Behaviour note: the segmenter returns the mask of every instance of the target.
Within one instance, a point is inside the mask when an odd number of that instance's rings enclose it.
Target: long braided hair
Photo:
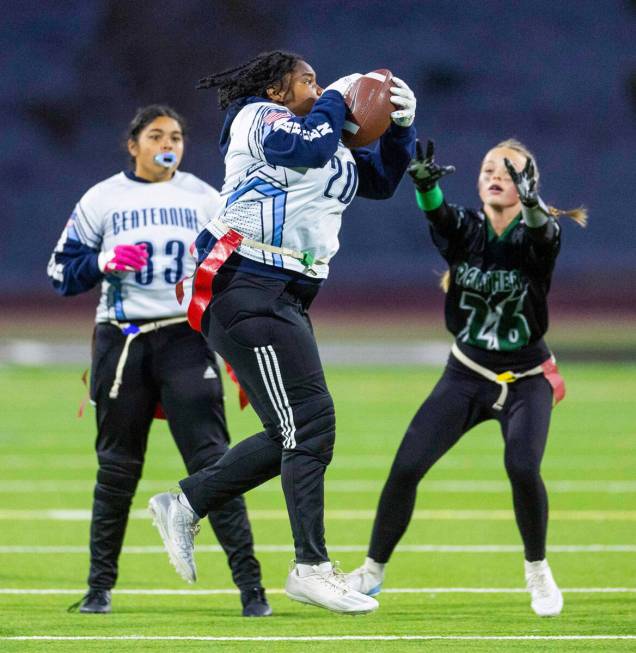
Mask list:
[[[278,50],[262,53],[243,64],[211,75],[200,80],[195,88],[200,89],[218,88],[218,101],[220,109],[224,110],[234,101],[242,97],[253,96],[267,98],[267,89],[273,87],[277,89],[281,88],[286,74],[291,73],[298,61],[302,60],[301,56],[291,52]]]

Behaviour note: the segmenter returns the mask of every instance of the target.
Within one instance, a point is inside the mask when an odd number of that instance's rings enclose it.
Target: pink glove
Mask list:
[[[100,253],[98,257],[98,267],[104,273],[109,273],[119,271],[123,271],[127,272],[140,270],[147,265],[148,256],[145,243],[137,245],[118,245],[108,251]]]

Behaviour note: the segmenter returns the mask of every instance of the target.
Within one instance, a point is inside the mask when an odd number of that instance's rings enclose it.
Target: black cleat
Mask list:
[[[111,612],[111,591],[102,589],[89,589],[83,598],[78,602],[72,605],[68,608],[68,612],[73,612],[77,610],[81,613],[96,614],[103,614]]]
[[[245,590],[241,590],[241,601],[243,608],[242,615],[245,617],[264,617],[272,615],[272,610],[266,599],[264,587],[256,587]]]

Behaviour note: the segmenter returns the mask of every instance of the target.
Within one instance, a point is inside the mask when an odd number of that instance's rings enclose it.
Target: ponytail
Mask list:
[[[573,209],[563,210],[549,205],[548,209],[551,216],[558,219],[561,216],[566,216],[570,218],[582,227],[585,228],[587,224],[588,214],[587,210],[583,206]]]
[[[449,290],[451,278],[449,270],[446,270],[441,276],[439,282],[439,286],[445,294]]]

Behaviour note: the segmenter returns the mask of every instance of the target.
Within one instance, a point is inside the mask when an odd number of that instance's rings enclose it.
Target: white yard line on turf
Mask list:
[[[442,510],[415,510],[411,519],[419,520],[498,521],[515,519],[512,510],[459,510],[446,509]],[[0,513],[0,520],[69,521],[90,521],[92,511],[79,509],[42,509],[36,510],[2,509]],[[636,521],[636,510],[550,510],[550,518],[553,521]],[[372,520],[375,516],[375,510],[326,510],[325,517],[329,520]],[[287,510],[250,509],[249,514],[255,520],[288,520]],[[150,519],[149,513],[145,510],[132,510],[129,519]]]
[[[543,473],[564,473],[564,470],[572,470],[572,474],[580,475],[588,471],[598,474],[600,469],[604,469],[610,478],[616,466],[616,454],[606,454],[595,452],[593,456],[588,453],[569,452],[566,454],[550,453]],[[475,452],[457,452],[451,457],[445,458],[436,465],[437,470],[461,470],[469,473],[474,469],[502,471],[501,451],[497,445],[484,452],[483,448]],[[395,455],[361,454],[338,453],[330,467],[330,473],[355,470],[388,470]],[[85,470],[88,475],[94,474],[95,462],[95,454],[47,454],[46,469],[73,470]],[[2,460],[5,469],[16,470],[21,469],[41,471],[43,461],[37,455],[18,453],[3,455]],[[183,474],[183,470],[175,472],[173,465],[163,465],[156,473],[166,474],[168,469],[171,479],[167,486],[169,489]],[[632,452],[627,450],[621,453],[621,461],[628,465],[634,458]],[[500,433],[493,427],[493,442],[499,443]]]
[[[493,636],[463,635],[352,635],[296,636],[147,636],[139,635],[117,636],[49,636],[45,635],[27,636],[8,636],[0,637],[0,641],[150,641],[200,641],[229,642],[307,642],[330,641],[433,641],[441,640],[462,641],[562,641],[573,640],[577,641],[596,640],[636,640],[636,635],[604,635],[497,635]]]
[[[0,492],[21,494],[50,492],[58,494],[91,492],[95,482],[91,480],[40,480],[0,480]],[[588,480],[555,480],[546,482],[549,493],[600,493],[615,494],[636,493],[636,481]],[[422,484],[423,491],[434,493],[510,493],[510,485],[508,481],[488,480],[425,480]],[[326,492],[359,494],[370,492],[379,492],[385,483],[381,480],[332,480],[325,483]],[[142,480],[137,492],[160,492],[174,485],[174,480]],[[280,481],[272,481],[255,488],[255,492],[265,492],[280,493]]]
[[[458,545],[427,544],[423,545],[398,545],[396,551],[403,553],[520,553],[524,548],[520,545]],[[89,554],[88,544],[83,546],[65,545],[0,545],[0,554]],[[587,545],[550,545],[549,553],[636,553],[636,544],[618,544],[614,545],[596,544]],[[139,555],[158,554],[165,554],[164,546],[123,546],[123,553]],[[293,553],[293,546],[289,544],[262,544],[254,546],[258,554],[268,553]],[[368,545],[330,545],[328,549],[332,552],[364,552],[368,551]],[[197,545],[196,554],[207,553],[225,553],[219,545]]]
[[[382,590],[382,594],[507,594],[528,593],[526,588],[502,588],[430,587],[426,588],[387,588]],[[113,593],[119,595],[170,596],[229,595],[238,593],[238,589],[114,589]],[[71,589],[38,589],[0,588],[0,595],[65,595],[76,594],[85,592],[85,588]],[[600,593],[606,594],[621,593],[636,593],[636,587],[597,587],[593,588],[560,588],[563,593],[593,594]],[[267,594],[284,594],[284,588],[267,588]]]

